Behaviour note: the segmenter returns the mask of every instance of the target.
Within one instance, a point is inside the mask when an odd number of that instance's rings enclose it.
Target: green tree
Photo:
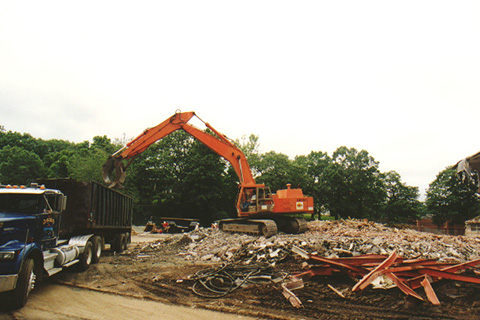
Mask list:
[[[49,162],[51,163],[48,169],[48,178],[65,178],[71,176],[69,168],[71,168],[70,160],[72,157],[72,153],[65,150],[65,151],[53,153],[46,156],[51,159]]]
[[[60,166],[64,164],[68,167],[66,171],[69,173],[70,178],[81,181],[92,181],[103,182],[102,173],[102,166],[106,160],[108,158],[109,154],[103,150],[98,149],[94,149],[85,154],[75,154],[69,159],[65,158],[61,159],[56,165]],[[66,168],[60,168],[64,170]]]
[[[187,161],[188,153],[193,143],[193,139],[182,131],[177,131],[153,144],[145,151],[137,157],[127,172],[127,187],[131,185],[135,188],[138,194],[139,206],[144,215],[151,216],[167,216],[180,217],[183,215],[182,202],[183,197],[182,192],[182,183],[185,179],[186,170],[185,166]]]
[[[301,172],[304,176],[303,180],[305,181],[302,187],[304,194],[308,194],[314,198],[315,213],[326,213],[328,200],[328,182],[325,175],[325,169],[331,164],[331,159],[326,152],[315,151],[317,152],[312,151],[308,156],[297,156],[294,161],[294,164],[302,168]]]
[[[470,219],[474,218],[480,214],[480,203],[477,193],[478,187],[474,179],[467,179],[462,183],[456,174],[455,170],[449,167],[439,173],[436,178],[428,187],[426,202],[428,211],[433,214],[432,220],[438,225],[443,225],[446,221],[450,221],[461,224]]]
[[[239,149],[243,152],[246,157],[250,167],[252,174],[254,178],[259,176],[260,174],[258,167],[260,162],[261,155],[260,154],[260,148],[259,137],[253,134],[250,134],[247,140],[246,136],[243,136],[241,140],[236,139],[235,143]]]
[[[59,140],[55,139],[49,140],[36,139],[27,133],[22,133],[24,134],[8,131],[10,132],[0,132],[0,149],[6,146],[12,146],[20,147],[28,151],[32,152],[36,154],[42,159],[47,155],[51,153],[60,151],[67,148],[71,147],[73,144],[67,141]]]
[[[234,203],[238,179],[225,161],[207,147],[183,131],[179,130],[165,137],[149,147],[146,151],[139,155],[129,170],[126,187],[133,191],[137,196],[139,209],[145,218],[152,216],[166,216],[199,218],[204,223],[208,223],[218,218],[234,214]]]
[[[57,161],[54,167],[51,167],[52,171],[57,169],[61,171],[66,171],[71,178],[82,181],[93,181],[102,182],[102,167],[108,157],[119,147],[111,143],[110,139],[105,136],[101,137],[97,136],[93,138],[93,143],[91,144],[87,141],[75,145],[71,154],[65,152]]]
[[[91,149],[97,149],[102,150],[108,153],[108,154],[112,154],[120,148],[119,144],[112,143],[111,139],[104,135],[105,136],[96,136],[92,139],[93,141],[91,145],[90,146]]]
[[[38,155],[21,147],[13,146],[5,146],[0,151],[0,181],[5,184],[28,184],[39,178],[46,176],[46,169]]]
[[[189,153],[189,161],[185,164],[186,174],[183,182],[184,198],[183,203],[185,207],[183,212],[187,213],[191,212],[194,216],[208,223],[220,218],[225,218],[235,214],[234,208],[238,178],[227,171],[228,166],[223,159],[200,142],[195,141]]]
[[[263,183],[271,188],[272,192],[281,189],[285,189],[287,184],[291,184],[294,187],[301,187],[306,184],[304,168],[298,165],[289,159],[287,155],[271,151],[261,155],[255,169],[259,173],[259,177],[256,179],[257,183]]]
[[[422,203],[418,200],[419,194],[418,187],[407,186],[406,184],[402,182],[399,174],[394,171],[389,171],[383,175],[383,181],[386,191],[387,196],[382,220],[394,223],[408,223],[418,219],[422,212]]]
[[[342,146],[335,151],[332,156],[332,162],[325,169],[325,181],[327,185],[328,202],[327,205],[332,215],[343,218],[349,217],[356,218],[366,218],[374,220],[379,219],[386,194],[380,175],[377,162],[364,150],[359,152],[354,148],[349,148]]]

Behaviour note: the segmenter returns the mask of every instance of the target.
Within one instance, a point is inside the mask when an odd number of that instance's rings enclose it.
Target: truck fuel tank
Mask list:
[[[72,261],[77,258],[78,258],[80,252],[78,247],[74,245],[64,245],[62,246],[50,249],[50,252],[57,254],[55,261],[57,265],[58,266],[62,266]]]

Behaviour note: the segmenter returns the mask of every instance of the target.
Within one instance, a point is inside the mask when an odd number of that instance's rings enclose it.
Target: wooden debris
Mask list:
[[[473,273],[476,276],[469,276],[457,274],[468,269],[473,268],[480,264],[480,260],[475,260],[459,264],[439,262],[431,259],[418,259],[405,260],[397,254],[395,249],[390,255],[364,255],[355,257],[341,258],[327,258],[316,255],[309,255],[308,261],[310,270],[295,275],[295,277],[300,278],[304,276],[325,276],[332,275],[336,273],[344,273],[354,278],[359,280],[352,289],[352,292],[358,292],[363,290],[369,286],[377,277],[386,277],[392,281],[402,292],[419,300],[425,300],[414,290],[420,287],[423,287],[428,300],[433,304],[438,305],[440,302],[431,284],[441,279],[447,279],[472,283],[480,284],[480,277]],[[345,296],[330,285],[327,286],[342,297]]]
[[[328,287],[338,295],[343,298],[345,299],[346,298],[343,293],[340,292],[340,291],[329,284],[328,283]]]
[[[427,276],[425,276],[421,283],[424,288],[426,294],[428,299],[432,304],[436,305],[440,305],[440,302],[437,297],[435,293]]]
[[[361,279],[352,289],[352,291],[362,290],[366,288],[378,275],[382,274],[383,270],[387,268],[392,265],[397,257],[396,251],[393,251],[391,255]]]
[[[291,291],[295,290],[300,289],[304,287],[303,280],[299,278],[294,278],[289,281],[285,282],[283,282],[281,286],[283,290],[282,293],[287,300],[296,308],[300,308],[303,307],[302,303],[298,297]]]

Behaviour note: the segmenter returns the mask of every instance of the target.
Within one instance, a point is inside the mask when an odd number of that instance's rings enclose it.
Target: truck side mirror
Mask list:
[[[62,212],[66,210],[67,198],[67,196],[63,195],[58,197],[58,212]]]

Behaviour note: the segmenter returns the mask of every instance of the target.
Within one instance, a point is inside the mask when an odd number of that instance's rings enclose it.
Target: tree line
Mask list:
[[[316,216],[328,215],[338,218],[358,218],[390,223],[412,223],[421,216],[430,213],[436,223],[441,224],[448,220],[461,223],[480,214],[479,200],[476,194],[477,186],[474,180],[460,181],[452,168],[447,168],[438,174],[435,180],[430,184],[425,202],[420,201],[418,187],[406,185],[396,171],[380,172],[378,163],[367,151],[341,146],[330,155],[321,151],[316,151],[290,159],[287,155],[272,151],[264,153],[259,152],[259,136],[252,135],[236,140],[237,144],[246,155],[257,183],[264,183],[274,191],[286,188],[287,183],[302,189],[305,194],[314,197]],[[186,133],[180,130],[164,138],[151,146],[128,167],[124,192],[132,196],[135,201],[134,222],[142,224],[151,217],[182,217],[199,218],[205,225],[217,219],[236,216],[234,205],[237,192],[238,178],[229,163]],[[78,180],[103,182],[101,176],[102,165],[107,157],[123,146],[118,139],[114,141],[105,136],[96,136],[90,141],[75,143],[58,139],[44,140],[33,137],[29,134],[7,131],[3,129],[0,133],[0,184],[28,184],[38,178],[70,178]]]

